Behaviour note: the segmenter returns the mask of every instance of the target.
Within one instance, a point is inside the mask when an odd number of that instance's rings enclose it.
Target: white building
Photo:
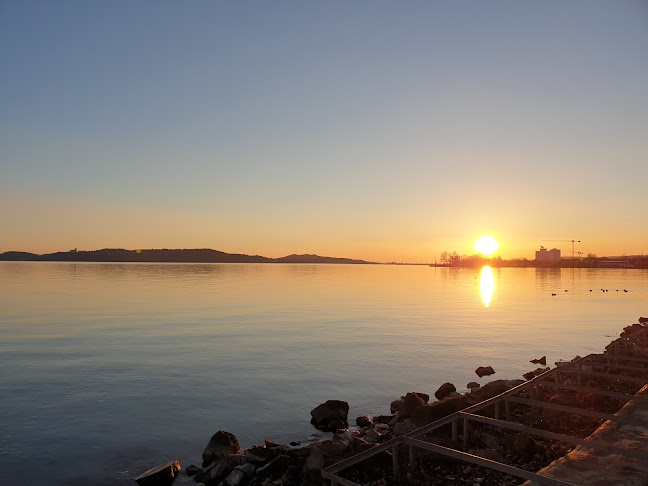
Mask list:
[[[555,248],[548,250],[541,246],[540,250],[535,252],[535,259],[537,262],[548,263],[555,263],[561,260],[561,250]]]

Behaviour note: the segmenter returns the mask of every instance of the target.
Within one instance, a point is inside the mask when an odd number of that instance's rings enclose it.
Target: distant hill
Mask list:
[[[288,256],[274,259],[272,260],[277,263],[320,263],[343,264],[363,264],[370,263],[365,261],[346,258],[341,258],[320,256],[313,254],[300,254],[302,255],[293,254]]]
[[[0,261],[54,261],[77,262],[167,262],[190,263],[308,263],[345,264],[366,264],[370,262],[345,258],[326,257],[313,254],[291,255],[280,258],[270,258],[257,255],[233,254],[210,249],[156,249],[136,250],[114,249],[100,249],[102,250],[58,252],[40,255],[27,252],[11,251],[0,254]]]

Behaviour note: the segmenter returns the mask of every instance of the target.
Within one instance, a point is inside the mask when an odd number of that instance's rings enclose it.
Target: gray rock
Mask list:
[[[401,407],[398,412],[399,419],[404,419],[410,417],[414,410],[419,407],[426,405],[426,402],[416,393],[411,392],[406,394],[404,401]]]
[[[538,359],[534,359],[530,360],[531,363],[536,364],[541,364],[544,366],[546,366],[546,356],[542,356],[542,357]]]
[[[391,402],[390,407],[390,412],[393,414],[399,411],[402,406],[404,402],[404,397],[402,397],[398,399]]]
[[[376,424],[374,428],[368,430],[365,434],[363,438],[368,442],[375,443],[380,441],[388,436],[390,432],[390,427],[386,424]]]
[[[204,483],[213,482],[223,477],[229,469],[228,464],[226,459],[215,461],[202,469],[195,477],[195,481],[198,483]]]
[[[371,426],[371,420],[366,416],[360,416],[356,418],[356,424],[360,427],[366,427]]]
[[[375,443],[379,441],[382,435],[373,429],[369,429],[365,434],[363,438],[368,442]]]
[[[279,455],[280,451],[278,448],[269,448],[265,446],[254,446],[245,450],[244,454],[250,461],[260,463],[264,463],[269,461],[273,459]]]
[[[413,423],[411,419],[407,419],[398,423],[394,426],[393,431],[395,436],[399,436],[404,435],[411,432],[417,428],[415,424]]]
[[[494,374],[495,372],[491,366],[483,367],[479,366],[475,371],[475,372],[480,378],[484,376],[486,376]]]
[[[349,408],[349,406],[347,402],[339,400],[328,400],[324,403],[319,405],[310,412],[312,417],[311,422],[315,427],[324,430],[328,430],[328,427],[332,422],[343,421],[346,427]]]
[[[240,466],[237,466],[236,470],[237,469],[241,470],[246,476],[250,476],[255,473],[256,468],[253,464],[249,463],[247,463]]]
[[[382,424],[387,424],[393,421],[396,417],[396,415],[382,415],[374,417],[373,421],[375,424],[384,423]]]
[[[232,454],[240,454],[241,450],[237,438],[231,433],[219,430],[210,440],[202,455],[203,463],[203,467],[204,467],[213,462],[224,458]]]
[[[224,481],[225,486],[239,486],[244,478],[245,474],[242,470],[238,469],[234,469],[227,477]]]
[[[420,427],[458,411],[466,408],[469,404],[467,397],[471,395],[463,395],[456,398],[450,398],[421,407],[417,408],[412,415],[412,419],[415,425]]]
[[[163,465],[158,466],[148,470],[135,479],[140,486],[168,486],[172,484],[181,468],[178,461],[171,461]]]
[[[443,384],[442,384],[439,388],[435,393],[435,397],[439,400],[440,400],[451,393],[456,391],[456,387],[451,383],[447,382]]]
[[[326,430],[332,431],[336,432],[341,431],[346,429],[348,425],[345,421],[340,420],[336,420],[326,425]]]
[[[240,466],[249,462],[249,458],[245,455],[241,454],[230,454],[225,460],[230,467]]]
[[[310,453],[306,460],[304,464],[304,470],[320,470],[325,466],[326,460],[326,456],[322,449],[318,446],[312,446]]]
[[[481,442],[485,448],[495,450],[499,448],[500,446],[499,440],[496,437],[486,433],[485,432],[481,432],[478,437]]]

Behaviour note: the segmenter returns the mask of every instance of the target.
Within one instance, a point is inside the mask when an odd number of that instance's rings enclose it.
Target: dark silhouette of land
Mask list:
[[[523,267],[546,268],[637,268],[644,269],[648,268],[648,255],[630,255],[605,257],[598,257],[594,254],[589,254],[583,258],[564,258],[551,262],[531,260],[525,258],[503,259],[498,256],[492,257],[485,257],[481,255],[460,255],[455,252],[443,252],[440,256],[439,261],[430,266],[445,267],[457,267],[480,268],[486,265],[494,267]]]
[[[228,253],[211,249],[149,249],[137,250],[115,249],[100,249],[102,250],[57,252],[41,255],[27,252],[11,251],[0,254],[0,261],[53,261],[76,262],[151,262],[200,263],[289,263],[332,264],[368,264],[373,262],[361,260],[321,256],[313,254],[291,255],[279,258],[269,258],[265,256]]]

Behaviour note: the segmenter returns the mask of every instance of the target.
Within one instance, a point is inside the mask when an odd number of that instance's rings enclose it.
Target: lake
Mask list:
[[[546,355],[548,363],[602,350],[622,329],[648,313],[648,271],[628,269],[554,269],[506,268],[493,270],[377,265],[187,264],[139,264],[0,262],[0,467],[5,485],[135,484],[132,479],[150,467],[171,459],[200,465],[202,451],[212,434],[221,429],[234,433],[244,448],[269,438],[278,442],[304,441],[316,431],[310,424],[310,410],[327,399],[347,400],[350,404],[349,423],[359,415],[388,413],[390,402],[409,391],[432,393],[446,380],[465,392],[467,382],[520,378],[522,373],[536,368],[528,360]],[[497,374],[478,379],[475,368],[490,365]]]

